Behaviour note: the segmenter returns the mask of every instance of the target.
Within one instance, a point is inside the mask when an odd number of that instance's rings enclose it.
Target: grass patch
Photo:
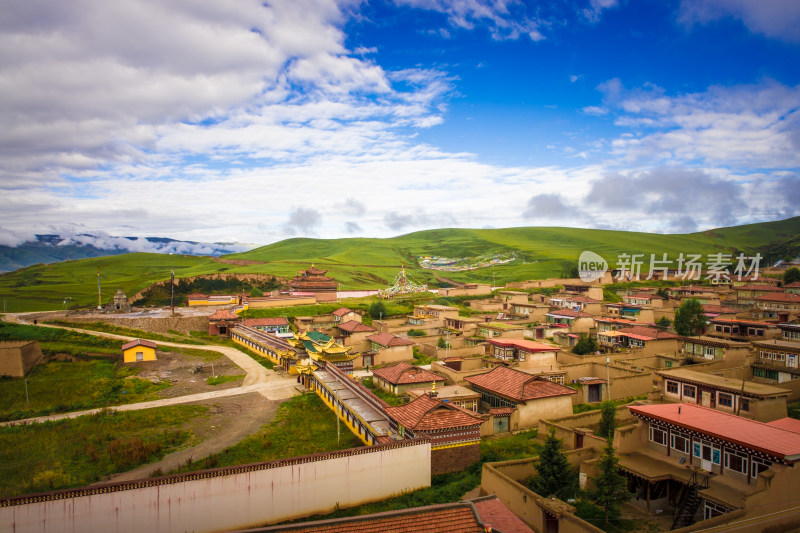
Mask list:
[[[341,423],[341,444],[337,440],[337,426],[335,414],[314,394],[309,393],[291,399],[281,404],[273,421],[263,427],[256,433],[219,453],[184,465],[173,473],[267,461],[310,454],[346,449],[364,445]]]
[[[138,329],[125,327],[98,321],[99,322],[76,322],[61,320],[54,320],[46,322],[48,323],[68,327],[101,332],[134,337],[156,341],[175,342],[189,344],[205,344],[188,336],[177,333],[166,335],[160,334]]]
[[[211,376],[206,379],[206,383],[213,386],[235,381],[242,380],[246,375],[223,375],[221,376]]]
[[[395,406],[402,405],[407,403],[406,397],[397,396],[380,388],[375,385],[372,378],[364,378],[361,382],[364,386],[368,388],[377,396],[390,405]]]
[[[72,361],[52,361],[34,368],[26,378],[0,378],[0,421],[14,420],[58,413],[68,412],[157,399],[157,392],[170,387],[169,383],[164,382],[156,384],[135,377],[136,370],[101,357],[93,357],[86,360]],[[27,381],[27,401],[25,390]]]
[[[190,438],[190,432],[177,429],[182,423],[205,412],[207,408],[200,406],[172,406],[146,410],[116,413],[104,411],[99,414],[54,422],[0,428],[0,497],[8,497],[22,494],[81,486],[98,481],[111,474],[125,471],[158,459],[180,446]]]
[[[599,403],[595,404],[579,404],[573,405],[573,414],[577,414],[590,411],[600,410],[600,404]],[[627,397],[623,399],[613,400],[612,402],[616,407],[630,403],[634,401],[641,400],[645,400],[647,397],[646,393],[645,395],[634,396],[632,397]]]
[[[38,340],[44,354],[64,353],[79,356],[84,356],[94,353],[120,354],[123,341],[114,339],[110,339],[62,329],[0,322],[0,340]]]

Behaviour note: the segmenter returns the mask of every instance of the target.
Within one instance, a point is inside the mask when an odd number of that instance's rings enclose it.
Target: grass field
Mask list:
[[[139,411],[114,413],[104,412],[95,415],[49,423],[7,427],[0,427],[0,497],[67,488],[93,483],[111,474],[129,470],[139,465],[154,461],[185,443],[192,436],[179,428],[184,422],[205,412],[207,408],[200,406],[173,406]]]
[[[667,235],[605,230],[547,227],[529,227],[498,229],[442,229],[422,231],[387,239],[323,239],[293,238],[218,260],[202,257],[136,253],[35,266],[0,275],[0,296],[7,312],[37,311],[63,308],[66,297],[67,305],[88,306],[97,305],[97,269],[101,271],[104,303],[120,288],[129,296],[157,281],[168,280],[172,268],[178,278],[214,273],[261,273],[287,278],[314,264],[336,278],[342,289],[379,288],[390,283],[403,264],[414,281],[439,286],[433,271],[420,268],[416,258],[425,255],[465,257],[514,251],[518,258],[507,264],[465,272],[440,272],[441,276],[462,282],[481,282],[502,285],[509,281],[562,276],[569,273],[583,250],[595,251],[614,266],[619,253],[656,254],[659,259],[664,252],[673,262],[680,253],[739,253],[753,254],[758,251],[767,258],[763,264],[800,253],[800,216],[788,220],[717,229],[689,234]],[[224,262],[232,259],[246,261],[234,264]]]
[[[95,408],[155,399],[158,391],[170,387],[168,383],[155,384],[145,380],[136,379],[136,369],[118,364],[110,355],[119,355],[122,341],[108,339],[60,329],[0,322],[0,340],[38,340],[44,355],[67,354],[75,360],[69,361],[53,360],[37,366],[24,378],[0,377],[0,421],[21,419],[55,413]]]
[[[335,414],[314,394],[305,394],[286,401],[281,405],[273,421],[262,427],[259,431],[220,453],[195,461],[180,468],[177,472],[181,472],[266,461],[362,446],[361,442],[342,424],[341,429],[341,442],[337,442],[337,426]]]

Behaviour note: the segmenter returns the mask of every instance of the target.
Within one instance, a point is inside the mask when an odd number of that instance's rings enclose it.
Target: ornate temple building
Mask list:
[[[313,294],[318,302],[329,301],[336,301],[338,286],[338,282],[333,278],[326,276],[327,270],[317,269],[313,264],[310,268],[304,271],[298,271],[298,275],[290,280],[289,285],[292,291],[302,293],[309,293]]]
[[[336,342],[332,337],[317,331],[307,331],[298,335],[291,339],[286,339],[290,345],[294,347],[298,352],[303,352],[314,362],[320,362],[329,363],[337,367],[347,374],[352,374],[353,370],[353,361],[359,354],[350,354],[351,347],[344,346]],[[302,353],[299,358],[302,359]]]

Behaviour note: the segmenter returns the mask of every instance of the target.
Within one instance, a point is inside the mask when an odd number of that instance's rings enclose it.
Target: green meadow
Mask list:
[[[664,252],[671,261],[680,254],[743,253],[750,255],[760,252],[765,259],[762,265],[797,255],[800,249],[800,216],[785,220],[716,229],[688,234],[658,234],[620,231],[549,227],[526,227],[499,229],[439,229],[422,231],[385,239],[358,238],[338,239],[292,238],[243,253],[227,255],[219,260],[206,257],[136,253],[33,266],[0,276],[0,300],[7,312],[63,309],[65,297],[69,306],[97,306],[97,269],[101,271],[102,301],[108,302],[119,287],[129,296],[155,282],[168,280],[172,268],[177,278],[216,273],[258,273],[287,278],[314,264],[336,278],[343,290],[380,288],[389,284],[404,264],[411,279],[434,286],[446,286],[446,281],[437,281],[436,275],[460,282],[481,282],[501,285],[511,281],[563,276],[570,273],[582,251],[590,250],[602,255],[613,267],[620,253],[656,254],[659,259]],[[437,272],[420,268],[417,257],[430,255],[457,258],[513,251],[518,258],[507,264],[460,272]]]

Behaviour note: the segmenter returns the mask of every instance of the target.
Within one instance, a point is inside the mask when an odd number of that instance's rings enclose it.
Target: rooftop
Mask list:
[[[353,312],[353,311],[347,308],[343,307],[336,310],[332,313],[333,315],[341,317],[349,313]]]
[[[513,347],[530,352],[535,352],[558,351],[560,347],[548,344],[541,343],[533,341],[518,339],[488,339],[489,344],[506,347]]]
[[[746,396],[770,397],[783,396],[788,396],[791,391],[766,384],[753,382],[740,379],[724,377],[691,370],[684,368],[677,368],[655,372],[659,375],[666,378],[674,378],[713,386],[714,388],[727,390],[733,392],[740,393]]]
[[[465,380],[475,386],[501,395],[518,402],[565,395],[578,394],[575,390],[507,367],[499,366],[487,373],[466,377]]]
[[[483,423],[482,419],[461,408],[437,398],[432,398],[428,395],[421,395],[405,405],[384,408],[388,415],[397,422],[410,429],[421,431],[430,431],[479,425]]]
[[[618,334],[623,335],[642,340],[673,339],[679,338],[674,334],[656,328],[644,326],[627,326],[629,327],[620,328],[616,330]]]
[[[768,424],[751,420],[698,405],[682,403],[629,406],[631,413],[639,417],[649,417],[745,446],[794,462],[800,459],[800,434]]]
[[[220,309],[208,317],[210,321],[211,320],[238,320],[239,317],[237,315],[226,309]]]
[[[245,318],[243,322],[246,326],[254,327],[273,326],[288,326],[288,321],[286,317],[266,317],[264,318]]]
[[[373,370],[373,375],[378,377],[390,383],[399,385],[404,384],[425,383],[434,381],[443,382],[447,380],[427,370],[417,367],[405,362],[401,362],[390,366],[379,368]]]
[[[137,346],[144,346],[156,349],[157,345],[153,342],[148,340],[141,339],[137,339],[124,344],[121,348],[123,351]]]
[[[355,320],[351,320],[338,325],[337,328],[343,331],[352,333],[361,332],[373,332],[377,330],[372,327]]]
[[[367,336],[366,339],[385,347],[400,346],[413,345],[414,342],[404,338],[385,332]]]

